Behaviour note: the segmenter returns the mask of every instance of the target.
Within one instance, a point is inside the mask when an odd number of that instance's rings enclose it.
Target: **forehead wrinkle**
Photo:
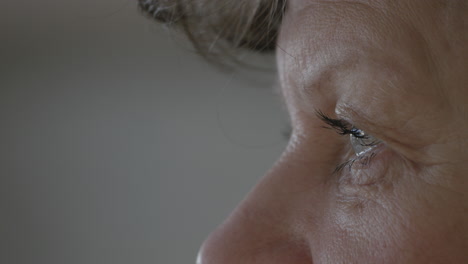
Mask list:
[[[397,115],[407,128],[416,118],[421,122],[426,118],[429,123],[434,123],[430,114],[437,114],[439,121],[444,118],[440,110],[447,108],[447,92],[443,86],[438,84],[436,58],[427,35],[409,20],[398,19],[396,14],[388,13],[384,16],[378,18],[374,12],[367,20],[355,15],[364,9],[354,9],[353,3],[348,2],[344,7],[348,10],[353,9],[351,21],[347,16],[349,12],[340,14],[336,19],[325,16],[316,9],[306,7],[293,13],[287,19],[280,38],[290,56],[280,53],[279,57],[283,57],[282,73],[288,93],[293,93],[310,114],[322,105],[335,104],[334,100],[338,100],[351,89],[353,84],[346,79],[347,75],[355,75],[363,70],[363,65],[372,70],[368,76],[356,76],[362,79],[353,87],[368,99],[377,99],[375,108],[385,102],[391,112],[379,111],[381,119],[388,115]],[[389,126],[392,122],[378,122],[384,125]],[[357,98],[356,93],[349,98]],[[356,69],[355,73],[345,73],[351,71]],[[333,9],[335,15],[339,9]],[[325,23],[318,18],[325,18]]]
[[[364,52],[371,48],[375,50],[377,45],[371,44],[380,38],[375,30],[381,22],[382,18],[374,18],[372,23],[366,22],[358,16],[362,11],[371,8],[361,3],[357,8],[355,4],[340,2],[340,6],[351,12],[359,23],[350,23],[349,18],[343,14],[339,15],[339,9],[333,9],[337,16],[336,20],[329,17],[326,23],[316,17],[323,17],[312,8],[317,5],[311,5],[303,10],[293,13],[294,17],[289,16],[285,23],[287,30],[283,30],[281,36],[281,45],[287,44],[281,47],[283,51],[286,47],[287,52],[279,52],[284,64],[282,74],[286,73],[288,82],[286,85],[298,88],[299,97],[317,102],[317,97],[332,97],[336,92],[334,88],[335,76],[340,74],[341,70],[355,66]],[[330,9],[326,4],[317,7]],[[299,26],[305,24],[310,25],[307,27]],[[380,49],[374,52],[381,52]],[[290,69],[285,71],[285,67]]]
[[[314,58],[309,58],[311,62],[306,70],[298,68],[296,69],[308,78],[303,80],[297,92],[302,99],[316,102],[320,99],[329,101],[338,100],[346,94],[350,97],[362,96],[374,102],[376,98],[384,102],[394,102],[389,104],[395,113],[402,112],[408,107],[408,103],[422,107],[431,112],[436,109],[428,108],[430,103],[434,106],[444,107],[445,103],[444,96],[436,93],[430,79],[425,78],[426,74],[412,69],[411,65],[405,65],[399,59],[389,55],[381,55],[376,51],[367,54],[358,49],[349,51],[344,55],[334,57],[330,55],[332,48],[327,48],[325,52],[317,52]]]
[[[417,25],[406,19],[400,18],[395,13],[386,13],[385,15],[377,9],[362,4],[345,2],[338,2],[347,12],[341,15],[335,7],[334,12],[337,18],[332,19],[328,16],[321,19],[316,19],[321,16],[309,8],[305,8],[293,14],[298,17],[293,19],[297,26],[287,28],[293,32],[288,34],[290,41],[294,41],[292,53],[296,53],[294,62],[305,72],[309,75],[314,71],[310,68],[320,66],[317,62],[326,61],[338,57],[350,52],[372,49],[377,54],[390,54],[403,65],[412,64],[405,70],[427,74],[437,81],[438,70],[434,67],[437,63],[434,53],[427,35],[419,29]],[[367,9],[371,10],[371,15],[366,12],[366,17],[370,15],[366,21],[357,16]],[[436,94],[445,90],[437,89]],[[309,27],[300,27],[306,23]],[[324,18],[327,22],[322,22]],[[316,5],[308,4],[314,7]],[[311,36],[305,38],[302,36]]]

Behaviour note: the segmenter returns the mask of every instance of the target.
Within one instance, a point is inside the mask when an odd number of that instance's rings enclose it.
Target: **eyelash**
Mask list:
[[[344,136],[347,135],[351,135],[356,138],[361,139],[368,139],[367,135],[363,135],[362,131],[354,127],[346,121],[342,119],[336,119],[329,117],[319,110],[315,112],[319,119],[323,121],[327,126],[323,126],[323,128],[328,129],[332,129],[340,135]],[[364,166],[368,166],[373,159],[376,155],[376,152],[371,152],[362,156],[358,156],[342,163],[336,166],[333,172],[334,174],[339,172],[346,168],[350,169],[357,163]],[[378,142],[374,141],[370,143],[362,146],[374,146],[378,144]]]

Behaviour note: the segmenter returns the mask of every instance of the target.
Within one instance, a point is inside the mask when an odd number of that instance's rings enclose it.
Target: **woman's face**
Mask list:
[[[284,153],[271,170],[225,222],[205,241],[199,259],[200,264],[298,263],[468,263],[468,5],[466,1],[405,0],[397,1],[327,1],[291,0],[281,28],[277,52],[280,82],[292,121],[293,135]]]

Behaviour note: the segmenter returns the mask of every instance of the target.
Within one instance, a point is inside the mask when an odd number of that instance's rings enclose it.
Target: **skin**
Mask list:
[[[280,82],[292,121],[293,133],[288,146],[279,160],[225,222],[203,244],[197,263],[208,264],[294,263],[298,264],[325,263],[468,263],[468,9],[468,3],[464,1],[407,0],[391,1],[327,1],[291,0],[281,28],[277,54]],[[314,112],[318,109],[333,118],[343,119],[382,141],[372,151],[376,154],[368,164],[358,163],[333,174],[336,165],[354,157],[348,136],[342,136],[323,128],[324,124]]]

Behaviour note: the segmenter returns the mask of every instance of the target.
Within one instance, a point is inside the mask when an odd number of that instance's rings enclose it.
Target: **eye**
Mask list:
[[[361,168],[367,166],[375,156],[373,149],[380,145],[381,141],[374,137],[368,134],[364,131],[353,126],[345,120],[341,119],[335,119],[327,116],[323,113],[317,110],[317,115],[327,126],[323,127],[327,129],[332,129],[339,134],[344,136],[349,135],[351,147],[354,153],[354,157],[339,165],[335,168],[334,173],[338,172],[347,167],[347,168],[351,169],[355,165],[361,165]]]
[[[356,128],[352,128],[350,132],[350,142],[354,152],[358,157],[362,156],[366,154],[370,151],[375,148],[375,147],[380,141],[374,137],[370,135],[369,135],[362,130]]]

